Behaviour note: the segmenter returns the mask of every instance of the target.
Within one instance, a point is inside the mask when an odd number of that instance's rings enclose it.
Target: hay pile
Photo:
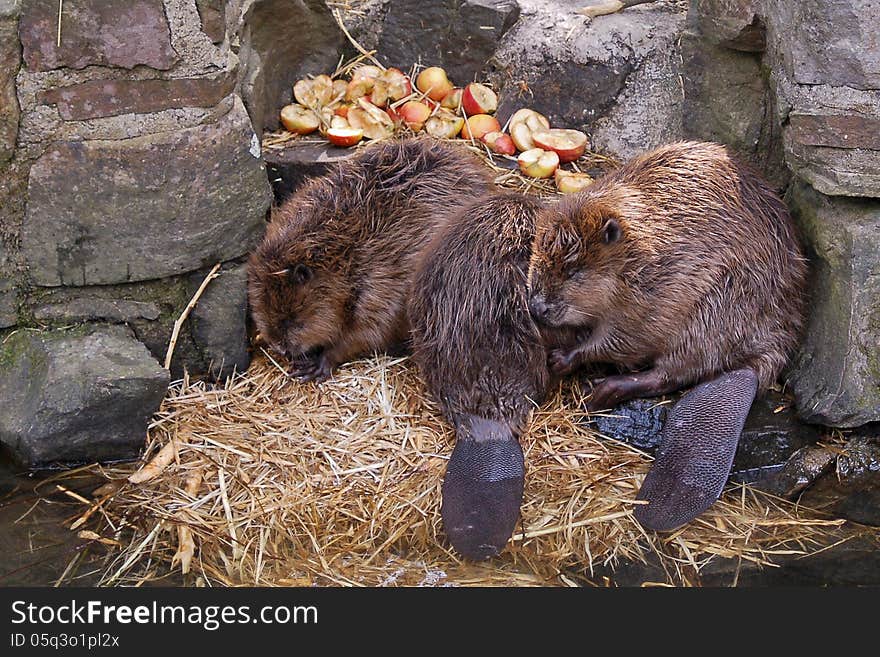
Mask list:
[[[662,539],[644,532],[632,518],[633,500],[650,460],[631,447],[602,438],[582,425],[581,392],[576,382],[558,392],[536,415],[523,445],[528,465],[522,528],[500,558],[482,566],[462,564],[446,545],[439,515],[441,479],[453,445],[451,433],[430,401],[414,367],[405,359],[380,357],[349,364],[324,385],[301,384],[288,380],[274,363],[260,356],[247,372],[214,389],[203,382],[175,382],[150,429],[145,460],[164,458],[169,464],[150,480],[135,485],[125,480],[138,465],[100,470],[112,482],[98,489],[83,518],[73,523],[85,538],[122,546],[108,560],[101,580],[105,584],[133,584],[189,570],[184,582],[229,585],[571,585],[596,568],[613,566],[621,560],[646,561],[654,552],[665,566],[668,583],[689,583],[700,568],[715,557],[731,557],[771,565],[775,556],[808,553],[832,542],[841,522],[820,519],[742,487],[733,487],[710,511],[686,528]]]

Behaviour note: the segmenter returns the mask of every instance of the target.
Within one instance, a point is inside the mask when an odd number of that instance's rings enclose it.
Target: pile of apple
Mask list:
[[[419,72],[415,82],[416,93],[408,76],[396,68],[383,69],[368,64],[354,69],[349,82],[324,75],[297,81],[293,90],[296,102],[281,109],[281,121],[286,130],[302,135],[318,131],[334,145],[348,147],[356,145],[364,138],[376,140],[386,138],[404,125],[414,132],[424,131],[435,138],[450,139],[458,137],[482,142],[494,153],[511,157],[520,151],[517,159],[521,172],[535,178],[555,178],[557,189],[563,193],[577,192],[593,182],[587,174],[563,170],[559,164],[576,161],[587,149],[587,137],[582,131],[552,128],[546,117],[531,109],[519,109],[510,119],[507,134],[493,115],[498,105],[497,94],[485,84],[472,83],[463,88],[455,87],[441,67],[429,67]]]

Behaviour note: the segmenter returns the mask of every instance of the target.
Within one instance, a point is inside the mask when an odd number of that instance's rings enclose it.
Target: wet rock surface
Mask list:
[[[261,237],[269,196],[258,140],[239,101],[231,112],[216,124],[124,141],[61,142],[52,146],[32,167],[28,192],[29,200],[22,238],[23,251],[33,280],[41,286],[120,283],[157,278],[197,269],[207,263],[236,258],[248,252]]]
[[[4,411],[0,416],[0,441],[19,462],[29,467],[36,467],[58,462],[75,462],[133,458],[143,446],[148,421],[158,408],[167,388],[169,374],[123,326],[84,326],[76,331],[35,332],[20,331],[7,339],[0,352],[0,396],[4,401]]]
[[[759,482],[781,469],[791,456],[799,450],[816,442],[820,436],[819,428],[799,422],[790,406],[790,401],[771,391],[755,401],[750,412],[741,436],[731,472],[731,480],[741,482]],[[626,442],[652,454],[660,444],[663,426],[678,396],[668,399],[638,399],[622,404],[609,413],[591,416],[590,421],[600,433],[605,436]]]
[[[353,150],[334,147],[326,143],[301,141],[289,147],[277,150],[267,150],[264,155],[270,182],[271,182],[276,202],[281,203],[305,182],[311,178],[324,175],[332,165],[353,155]]]

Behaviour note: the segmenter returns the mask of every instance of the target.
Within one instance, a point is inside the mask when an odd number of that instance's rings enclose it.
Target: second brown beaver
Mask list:
[[[542,401],[553,378],[547,366],[547,346],[567,339],[564,331],[539,328],[528,312],[526,276],[540,201],[519,194],[497,192],[466,205],[437,233],[416,273],[409,307],[414,358],[431,394],[456,430],[456,442],[442,486],[442,515],[447,536],[459,554],[472,559],[486,559],[502,549],[510,537],[519,517],[524,481],[524,457],[518,441],[535,406]]]
[[[705,384],[681,400],[664,428],[664,442],[641,494],[652,503],[638,508],[636,515],[647,527],[667,530],[688,521],[716,499],[725,482],[744,421],[755,395],[775,382],[798,340],[804,317],[807,266],[786,206],[759,175],[730,156],[724,147],[712,143],[684,142],[664,146],[634,159],[586,190],[540,212],[529,273],[530,310],[539,323],[581,329],[590,336],[572,349],[556,349],[551,355],[551,367],[563,375],[586,363],[611,363],[631,372],[606,378],[592,391],[591,410],[609,408],[629,398],[660,395],[693,384]]]
[[[458,208],[491,189],[489,170],[468,150],[428,138],[411,138],[371,144],[321,177],[311,180],[279,207],[275,209],[266,236],[249,260],[249,295],[253,316],[259,332],[272,349],[289,360],[291,375],[304,380],[325,380],[336,366],[357,356],[405,343],[409,333],[405,307],[412,277],[423,249],[439,226]]]

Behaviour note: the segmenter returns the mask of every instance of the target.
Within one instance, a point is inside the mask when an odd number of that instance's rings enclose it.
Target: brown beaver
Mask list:
[[[404,343],[408,337],[406,297],[421,250],[449,214],[474,197],[488,192],[491,182],[488,169],[469,151],[431,139],[412,138],[396,141],[384,141],[368,146],[321,177],[311,180],[274,211],[265,239],[249,260],[249,295],[255,324],[268,345],[290,361],[290,374],[304,380],[325,380],[337,365],[359,355]]]
[[[544,399],[551,377],[547,363],[547,346],[565,338],[555,330],[542,332],[530,316],[527,301],[527,271],[540,201],[517,194],[498,192],[464,207],[435,235],[415,276],[409,307],[414,358],[429,389],[444,415],[456,428],[456,444],[445,474],[442,490],[442,515],[449,540],[459,553],[471,559],[486,559],[502,549],[511,535],[519,517],[524,481],[524,457],[518,441],[533,408]]]
[[[732,159],[724,147],[709,143],[685,142],[666,145],[633,160],[584,191],[540,212],[529,273],[530,312],[541,323],[589,330],[589,337],[572,349],[557,349],[550,354],[551,367],[561,375],[585,363],[611,363],[636,373],[610,376],[594,387],[590,409],[607,408],[634,397],[659,395],[721,376],[682,399],[667,422],[660,451],[639,495],[651,504],[637,508],[636,517],[646,526],[660,530],[672,529],[692,519],[718,498],[728,474],[742,427],[755,396],[775,381],[797,342],[803,321],[807,267],[786,206],[756,172]]]

